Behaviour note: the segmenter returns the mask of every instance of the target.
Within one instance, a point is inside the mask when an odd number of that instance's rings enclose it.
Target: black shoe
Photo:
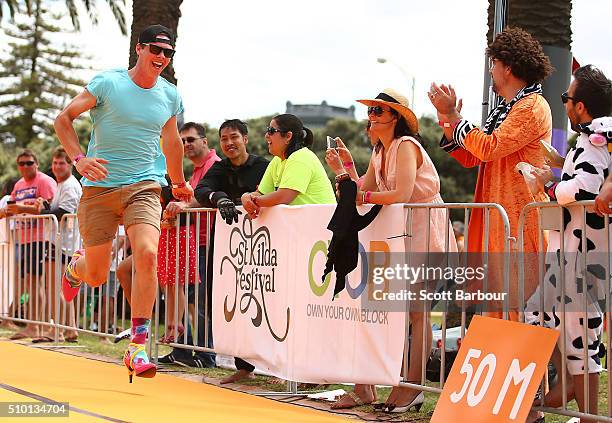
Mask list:
[[[158,363],[165,364],[173,364],[176,362],[176,358],[174,356],[172,352],[164,356],[158,357]]]
[[[193,357],[182,357],[178,358],[175,358],[175,364],[179,364],[187,367],[200,368],[206,368],[215,367],[210,365],[203,360],[199,358]]]

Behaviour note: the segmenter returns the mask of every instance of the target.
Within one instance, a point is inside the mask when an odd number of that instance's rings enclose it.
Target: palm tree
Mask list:
[[[178,23],[181,15],[180,8],[183,0],[134,0],[132,9],[133,17],[131,29],[131,35],[129,57],[129,68],[133,67],[138,59],[135,50],[139,34],[148,26],[154,24],[160,24],[165,26],[177,34]],[[177,83],[174,73],[172,63],[163,71],[162,76],[169,81],[175,84]]]
[[[566,90],[570,80],[572,59],[571,48],[571,20],[572,0],[507,0],[506,26],[519,26],[530,33],[542,44],[544,51],[549,57],[555,69],[553,73],[543,84],[544,95],[550,104],[553,117],[553,128],[558,131],[553,131],[553,145],[562,153],[566,152],[567,132],[567,117],[559,94]],[[495,0],[489,0],[488,17],[488,31],[487,38],[489,44],[492,40]]]
[[[2,19],[5,6],[8,8],[10,17],[13,18],[16,13],[21,13],[25,11],[28,15],[32,15],[32,5],[31,0],[0,0],[0,20]],[[125,0],[106,0],[116,20],[123,35],[127,35],[127,27],[123,7],[125,7]],[[72,22],[74,29],[80,31],[80,17],[77,10],[75,0],[65,0],[66,7]],[[88,13],[89,18],[93,24],[97,24],[96,4],[96,0],[81,0]]]

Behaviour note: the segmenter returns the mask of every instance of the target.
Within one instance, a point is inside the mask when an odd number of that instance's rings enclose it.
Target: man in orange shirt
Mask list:
[[[429,94],[430,100],[436,109],[444,134],[440,146],[465,167],[479,166],[474,202],[500,204],[507,212],[510,225],[510,236],[517,239],[520,214],[526,204],[537,201],[546,201],[544,194],[532,195],[521,176],[514,170],[518,162],[526,162],[541,168],[545,163],[539,140],[550,142],[552,131],[552,118],[549,105],[542,95],[541,83],[553,69],[539,42],[522,29],[509,27],[496,36],[492,44],[487,49],[494,92],[503,99],[500,105],[493,109],[482,129],[478,129],[460,115],[457,105],[455,92],[451,86],[432,84]],[[490,215],[488,235],[488,245],[485,245],[485,214],[482,209],[473,209],[468,228],[468,251],[499,253],[505,251],[506,238],[503,221],[499,213],[492,211]],[[530,259],[526,266],[525,275],[535,275],[525,282],[525,298],[529,297],[537,285],[537,259],[533,253],[538,251],[538,223],[536,213],[531,213],[526,221],[523,250]],[[487,291],[492,292],[503,292],[502,268],[490,272]],[[511,309],[517,309],[518,281],[510,281]],[[489,316],[502,317],[498,307]],[[514,242],[510,249],[517,249]],[[512,317],[516,320],[517,314],[513,312]]]

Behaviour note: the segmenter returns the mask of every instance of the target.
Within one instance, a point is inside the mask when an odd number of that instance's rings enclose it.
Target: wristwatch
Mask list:
[[[544,184],[544,190],[547,195],[553,200],[556,200],[555,189],[558,183],[555,181],[549,181]]]
[[[343,173],[341,174],[336,176],[335,178],[335,182],[338,183],[339,183],[344,180],[348,180],[350,179],[350,175],[347,173]]]

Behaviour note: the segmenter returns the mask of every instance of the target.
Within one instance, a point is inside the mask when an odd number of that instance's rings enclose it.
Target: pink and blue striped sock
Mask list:
[[[150,323],[150,319],[142,318],[132,318],[132,325],[131,332],[132,336],[131,341],[132,343],[141,344],[146,344],[146,338],[148,330]]]

